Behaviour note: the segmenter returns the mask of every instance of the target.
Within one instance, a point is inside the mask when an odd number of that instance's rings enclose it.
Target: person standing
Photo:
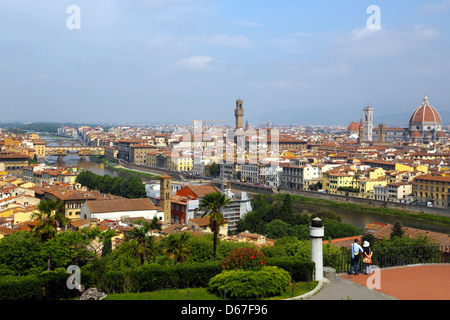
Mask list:
[[[373,252],[370,247],[370,243],[368,241],[364,241],[363,246],[363,260],[364,270],[364,274],[368,275],[372,272],[371,270],[372,260],[372,256]]]
[[[361,257],[361,255],[363,251],[362,247],[358,244],[358,240],[356,239],[355,238],[354,243],[351,244],[351,254],[352,256],[350,269],[348,273],[350,276],[353,272],[354,275],[358,275],[359,269],[359,265]]]

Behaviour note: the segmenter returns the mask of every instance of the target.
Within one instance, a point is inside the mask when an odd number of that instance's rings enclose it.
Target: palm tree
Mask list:
[[[233,201],[220,192],[216,192],[214,193],[206,194],[201,201],[200,205],[200,209],[204,210],[204,215],[203,213],[202,217],[208,216],[210,220],[210,228],[214,235],[213,249],[214,251],[214,261],[218,260],[217,259],[217,251],[218,235],[220,228],[220,226],[224,224],[224,217],[222,211],[221,213],[222,208],[230,204]]]
[[[55,201],[50,199],[48,200],[41,200],[37,207],[39,211],[32,214],[31,218],[37,220],[37,224],[32,230],[32,234],[42,242],[45,242],[49,239],[53,238],[58,231],[58,227],[64,227],[68,223],[68,219],[65,216],[65,212],[64,203],[60,200]]]
[[[153,236],[148,236],[147,234],[150,229],[150,223],[144,222],[141,226],[133,228],[130,232],[128,238],[134,248],[135,255],[139,257],[141,263],[141,267],[143,267],[146,259],[150,256],[154,255],[156,250]]]
[[[180,233],[172,233],[167,236],[163,241],[164,247],[162,252],[170,258],[174,258],[176,260],[176,264],[186,261],[189,255],[190,249],[189,240],[190,234],[187,232]]]

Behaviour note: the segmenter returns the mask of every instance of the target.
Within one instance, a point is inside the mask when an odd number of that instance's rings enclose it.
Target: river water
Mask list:
[[[335,208],[328,208],[341,216],[343,222],[347,223],[359,228],[365,228],[366,225],[375,221],[378,222],[393,224],[399,222],[401,226],[450,234],[450,226],[445,226],[421,222],[401,217],[388,216],[369,213],[349,209]],[[82,159],[76,155],[68,155],[59,160],[55,157],[51,156],[47,157],[48,162],[57,166],[78,166],[99,175],[104,175],[106,174],[111,176],[126,177],[130,173],[116,171],[105,165],[97,159],[88,157],[86,159]],[[301,208],[310,212],[316,212],[327,208],[309,205],[302,205]],[[54,142],[54,138],[41,135],[41,137],[49,143]]]

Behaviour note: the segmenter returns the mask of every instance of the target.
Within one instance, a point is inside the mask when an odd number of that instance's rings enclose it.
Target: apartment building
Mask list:
[[[434,207],[443,208],[450,208],[450,176],[438,176],[428,174],[430,175],[422,175],[415,177],[413,183],[412,192],[416,201],[420,203],[426,203],[431,202]]]

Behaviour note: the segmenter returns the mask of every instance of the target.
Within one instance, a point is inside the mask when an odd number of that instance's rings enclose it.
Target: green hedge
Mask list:
[[[86,289],[94,287],[106,293],[143,292],[172,288],[207,287],[210,279],[222,272],[220,261],[215,262],[193,263],[185,263],[172,266],[163,266],[156,264],[152,264],[124,273],[120,271],[109,271],[101,274],[91,271],[81,270],[81,283]],[[0,300],[53,300],[74,298],[80,296],[79,291],[68,289],[66,283],[69,276],[63,268],[59,270],[38,275],[20,276],[6,276],[0,277]],[[289,272],[294,281],[307,281],[314,270],[314,262],[290,258],[272,258],[267,261],[267,266],[276,266]]]
[[[220,266],[220,262],[206,262],[204,263],[185,263],[170,267],[154,264],[146,266],[140,270],[133,271],[131,275],[133,284],[133,288],[135,292],[144,292],[170,288],[204,287],[206,287],[210,279],[222,271]]]
[[[314,262],[308,260],[289,257],[283,257],[279,258],[272,258],[268,259],[267,266],[276,266],[289,272],[291,276],[293,281],[305,281],[312,280],[312,275],[315,269],[315,265]]]
[[[68,289],[66,282],[69,276],[68,274],[63,271],[59,270],[48,273],[44,273],[39,275],[17,276],[8,276],[0,277],[0,300],[51,300],[68,299],[79,295],[79,291]]]

